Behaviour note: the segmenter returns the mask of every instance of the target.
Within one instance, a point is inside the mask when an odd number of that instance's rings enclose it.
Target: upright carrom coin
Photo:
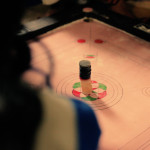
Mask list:
[[[80,81],[79,74],[72,74],[62,79],[58,84],[56,88],[56,92],[59,94],[66,96],[72,97],[79,100],[83,101],[89,104],[93,107],[94,110],[100,110],[107,109],[115,105],[122,99],[123,93],[123,89],[120,83],[115,79],[105,74],[97,73],[93,73],[91,79],[92,89],[92,93],[87,95],[86,95],[82,93],[81,85]]]

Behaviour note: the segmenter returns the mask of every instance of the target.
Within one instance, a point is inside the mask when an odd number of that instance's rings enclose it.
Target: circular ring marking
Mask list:
[[[101,83],[99,85],[101,88],[96,88],[94,89],[96,93],[100,93],[107,94],[102,97],[100,98],[94,98],[94,95],[92,100],[88,100],[87,98],[81,98],[81,96],[83,96],[80,85],[76,85],[79,84],[80,84],[80,80],[78,74],[72,74],[66,77],[60,81],[56,88],[56,92],[66,96],[73,97],[82,101],[84,101],[89,104],[96,110],[101,110],[109,108],[117,104],[121,99],[123,94],[123,90],[122,87],[118,81],[111,77],[107,75],[99,73],[92,73],[94,74],[92,77],[93,82]],[[75,95],[73,92],[75,86],[77,88],[75,88],[76,90],[78,95]],[[103,88],[105,87],[106,88],[107,86],[107,89],[101,89],[103,84]],[[106,93],[108,94],[102,92],[104,91],[108,92]]]

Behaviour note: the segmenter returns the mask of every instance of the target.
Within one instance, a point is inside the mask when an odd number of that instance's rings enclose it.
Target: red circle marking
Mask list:
[[[101,92],[103,93],[98,93],[98,99],[104,98],[107,94],[107,92],[105,91]]]
[[[84,39],[78,39],[77,42],[80,43],[85,43],[87,41]]]
[[[78,91],[77,92],[74,88],[72,92],[74,96],[79,97],[80,97],[81,92]]]
[[[95,56],[93,55],[87,55],[86,58],[95,58]]]
[[[104,41],[100,39],[96,39],[95,42],[96,43],[103,43]]]
[[[92,84],[95,83],[99,83],[96,81],[92,80],[91,82]]]

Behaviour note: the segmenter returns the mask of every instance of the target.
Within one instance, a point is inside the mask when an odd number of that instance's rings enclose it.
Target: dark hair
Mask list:
[[[23,72],[30,68],[30,62],[31,58],[30,54],[30,50],[25,40],[24,42],[23,40],[16,37],[15,37],[8,42],[5,41],[5,46],[0,52],[0,78],[2,79],[15,78],[19,78]]]
[[[40,122],[42,114],[42,110],[40,101],[37,94],[38,91],[33,90],[27,85],[21,82],[20,77],[23,72],[30,66],[30,50],[26,42],[16,36],[17,33],[20,28],[20,23],[21,17],[24,11],[24,0],[9,0],[5,1],[2,1],[1,6],[5,6],[5,9],[1,9],[1,11],[6,11],[1,13],[1,30],[2,30],[1,34],[2,40],[1,39],[0,58],[0,150],[29,150],[32,148],[35,134],[37,128]]]
[[[21,25],[21,18],[23,15],[25,8],[25,0],[9,0],[5,1],[2,1],[1,6],[7,7],[4,10],[0,9],[1,15],[1,30],[4,32],[1,32],[1,36],[2,38],[1,42],[0,55],[0,78],[11,77],[13,76],[14,77],[18,78],[21,74],[23,72],[28,68],[30,67],[30,52],[28,47],[25,41],[18,37],[17,38],[17,33],[20,29]],[[4,11],[6,12],[1,12]]]

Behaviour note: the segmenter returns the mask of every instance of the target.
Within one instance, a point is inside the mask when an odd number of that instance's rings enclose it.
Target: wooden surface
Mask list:
[[[102,131],[102,135],[99,144],[99,150],[142,150],[144,147],[146,150],[150,149],[149,143],[150,139],[150,116],[149,118],[150,110],[150,43],[129,34],[125,32],[96,20],[87,23],[82,20],[80,20],[68,25],[61,27],[41,36],[35,41],[34,39],[28,43],[31,49],[32,56],[32,60],[31,64],[34,69],[27,71],[24,75],[24,79],[26,80],[34,86],[42,87],[46,86],[46,77],[49,76],[53,89],[57,94],[64,95],[75,98],[89,104],[94,109]],[[80,87],[79,72],[79,61],[85,59],[90,60],[92,68],[91,80],[92,80],[94,95],[89,98],[83,94]],[[79,95],[73,94],[73,90],[77,91]]]

